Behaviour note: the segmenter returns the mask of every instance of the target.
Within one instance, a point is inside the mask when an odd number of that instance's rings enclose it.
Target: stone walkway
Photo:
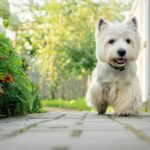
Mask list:
[[[0,150],[150,150],[150,115],[146,114],[139,117],[117,117],[111,114],[99,116],[95,113],[79,112],[53,112],[49,113],[32,115],[29,115],[25,117],[21,117],[5,119],[0,119]]]

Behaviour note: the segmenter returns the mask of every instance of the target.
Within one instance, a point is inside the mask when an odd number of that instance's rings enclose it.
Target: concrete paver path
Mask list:
[[[138,117],[118,117],[110,114],[102,115],[98,116],[97,113],[81,112],[49,112],[51,113],[39,114],[34,114],[23,117],[19,117],[3,119],[0,120],[0,150],[150,150],[150,114],[144,114]]]

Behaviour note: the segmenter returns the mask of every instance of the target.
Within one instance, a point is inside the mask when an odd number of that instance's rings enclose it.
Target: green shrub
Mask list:
[[[39,93],[38,88],[35,84],[32,84],[32,93],[33,101],[33,105],[32,112],[35,113],[40,113],[42,108],[41,101],[39,97]]]
[[[9,116],[16,115],[20,115],[32,112],[33,108],[34,99],[35,99],[32,95],[32,90],[33,90],[32,86],[27,77],[24,71],[22,66],[22,62],[20,58],[17,54],[13,48],[9,39],[4,37],[3,35],[0,35],[0,115]]]

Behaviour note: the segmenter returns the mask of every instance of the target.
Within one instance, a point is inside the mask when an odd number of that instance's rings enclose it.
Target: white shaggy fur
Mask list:
[[[136,60],[139,54],[140,47],[141,45],[141,41],[137,29],[136,30],[137,24],[136,20],[137,19],[133,18],[129,20],[121,23],[109,23],[101,19],[98,22],[96,26],[95,39],[96,37],[96,51],[97,65],[93,72],[92,79],[87,92],[86,97],[87,101],[91,101],[93,105],[99,114],[105,113],[108,106],[109,105],[113,106],[114,110],[117,115],[138,115],[139,109],[142,103],[141,92],[138,79],[136,75]],[[121,63],[116,62],[116,59],[120,58],[117,50],[122,49],[126,51],[126,55],[122,57],[123,59]],[[114,39],[113,43],[109,43],[110,39]],[[123,70],[119,70],[122,66]],[[128,38],[130,41],[126,42]]]

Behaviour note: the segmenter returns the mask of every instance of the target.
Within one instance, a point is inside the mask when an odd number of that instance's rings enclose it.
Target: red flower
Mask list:
[[[11,75],[9,74],[5,76],[4,79],[5,82],[12,83],[13,81],[13,79]]]

